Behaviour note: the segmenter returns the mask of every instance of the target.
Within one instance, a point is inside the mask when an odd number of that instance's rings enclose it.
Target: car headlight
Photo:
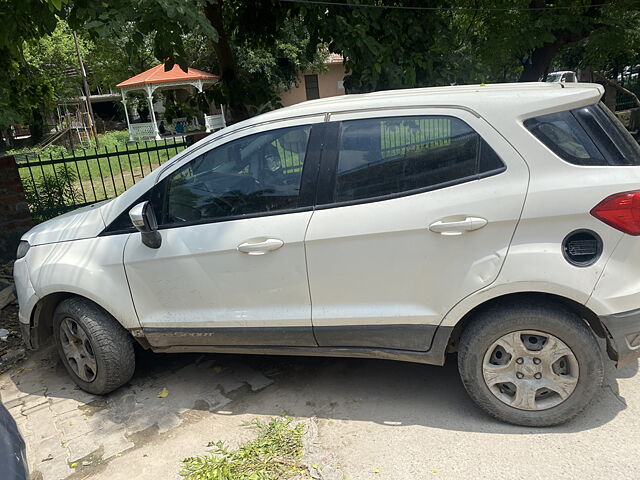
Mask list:
[[[23,258],[27,253],[30,248],[30,244],[26,241],[20,241],[17,251],[16,256],[16,260],[19,259]]]

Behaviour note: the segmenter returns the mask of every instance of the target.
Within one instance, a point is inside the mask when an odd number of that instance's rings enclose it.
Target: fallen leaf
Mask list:
[[[166,398],[169,394],[169,392],[167,388],[165,387],[158,393],[157,397],[160,398]]]

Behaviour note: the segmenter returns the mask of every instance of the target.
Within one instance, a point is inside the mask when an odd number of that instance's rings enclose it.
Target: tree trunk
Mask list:
[[[620,85],[615,81],[608,78],[596,71],[593,71],[594,76],[602,81],[606,84],[617,90],[630,96],[638,108],[640,106],[640,100],[636,94]]]
[[[44,120],[39,108],[35,107],[37,108],[32,108],[31,114],[32,118],[31,125],[30,123],[31,138],[34,142],[38,142],[43,137],[44,133]]]
[[[204,10],[206,17],[218,33],[218,38],[217,42],[213,42],[213,48],[215,52],[219,66],[222,85],[227,101],[228,107],[227,111],[230,115],[232,121],[237,122],[245,119],[249,117],[249,113],[243,101],[241,93],[242,89],[237,74],[237,63],[224,25],[222,7],[222,0],[218,0],[215,4],[206,3]]]
[[[530,56],[519,79],[519,82],[536,82],[543,78],[548,71],[555,56],[560,49],[565,43],[563,40],[556,40],[555,42],[545,44],[541,47],[535,49]]]
[[[1,129],[0,130],[0,150],[9,149],[7,148],[11,146],[11,139],[9,135],[9,129],[7,128],[3,128]]]
[[[541,46],[534,49],[528,59],[524,66],[524,70],[519,78],[519,82],[535,82],[546,76],[553,60],[555,56],[563,46],[579,41],[586,38],[597,28],[603,26],[600,22],[601,10],[598,5],[598,0],[591,0],[586,11],[581,15],[592,20],[592,24],[583,27],[580,31],[572,31],[564,29],[555,30],[550,33],[555,37],[555,41],[546,43]],[[530,5],[528,5],[532,8],[542,9],[547,7],[545,0],[531,0]]]

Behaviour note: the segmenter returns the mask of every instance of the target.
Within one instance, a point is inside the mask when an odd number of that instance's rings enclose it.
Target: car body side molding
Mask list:
[[[210,335],[194,332],[181,332],[179,339],[167,329],[145,329],[145,333],[152,346],[153,351],[159,353],[221,353],[273,355],[314,356],[354,358],[368,358],[404,361],[443,366],[445,361],[445,355],[453,327],[435,327],[431,348],[427,351],[418,351],[387,348],[355,347],[335,347],[266,345],[265,333],[278,334],[281,342],[286,339],[282,336],[288,328],[270,328],[242,329],[243,331],[250,330],[258,330],[254,334],[259,336],[260,344],[252,345],[237,345],[237,339],[242,338],[245,343],[251,340],[247,337],[238,334],[238,329],[215,329],[219,335],[221,330],[237,330],[233,332],[234,344],[226,345],[210,345],[212,339]],[[163,346],[157,343],[163,338]],[[191,340],[191,344],[187,344],[186,340]],[[218,335],[218,341],[222,339]]]

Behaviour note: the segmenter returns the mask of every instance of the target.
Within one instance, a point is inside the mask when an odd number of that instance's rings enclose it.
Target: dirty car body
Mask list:
[[[444,365],[446,352],[461,351],[463,382],[477,402],[496,404],[487,411],[497,417],[515,423],[542,425],[564,422],[585,406],[569,406],[582,387],[586,398],[601,371],[591,343],[575,343],[582,334],[606,340],[608,356],[622,366],[634,360],[640,352],[640,240],[639,148],[599,101],[603,91],[599,85],[536,83],[401,90],[315,100],[265,114],[222,130],[193,145],[114,200],[82,209],[44,223],[24,234],[15,267],[21,326],[27,345],[35,349],[53,334],[68,369],[82,387],[100,394],[118,386],[116,380],[92,387],[113,359],[104,360],[93,350],[101,323],[114,321],[130,338],[157,352],[216,352],[371,357]],[[77,311],[90,304],[97,320],[88,326]],[[73,308],[59,307],[74,300]]]

